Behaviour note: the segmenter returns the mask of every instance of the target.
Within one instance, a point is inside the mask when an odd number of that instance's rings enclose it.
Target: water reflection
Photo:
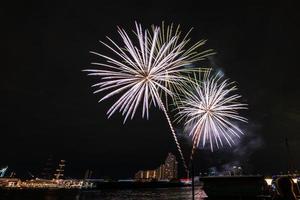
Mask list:
[[[191,192],[191,188],[162,188],[158,189],[146,189],[124,190],[106,190],[100,191],[102,190],[88,191],[53,191],[17,191],[19,192],[14,191],[6,192],[6,194],[2,193],[0,195],[0,199],[19,200],[19,199],[26,200],[36,200],[34,199],[43,200],[122,200],[126,199],[131,200],[148,200],[152,199],[163,200],[183,200],[192,199]],[[196,188],[196,193],[198,193],[202,190],[200,188]],[[197,200],[202,199],[200,198],[196,198]]]

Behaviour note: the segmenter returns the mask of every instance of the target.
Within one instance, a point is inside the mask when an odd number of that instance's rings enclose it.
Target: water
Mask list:
[[[168,188],[146,189],[122,190],[111,190],[79,191],[59,191],[6,191],[0,191],[0,200],[148,200],[152,199],[159,200],[192,200],[191,188],[185,187],[181,188]],[[196,194],[200,194],[201,190],[200,188],[196,188]],[[203,198],[197,197],[196,200],[199,200]]]

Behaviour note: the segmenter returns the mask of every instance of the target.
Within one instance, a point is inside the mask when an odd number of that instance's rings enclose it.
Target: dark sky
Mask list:
[[[85,75],[81,70],[89,67],[89,63],[99,59],[89,54],[90,49],[100,52],[108,52],[98,41],[104,39],[106,35],[117,38],[116,29],[117,24],[129,31],[133,27],[135,19],[147,28],[152,24],[159,25],[163,20],[169,23],[181,24],[183,30],[187,31],[190,27],[194,27],[191,37],[195,40],[208,39],[207,48],[214,48],[218,53],[208,62],[217,70],[222,70],[226,76],[237,82],[244,101],[249,104],[249,110],[242,114],[249,118],[249,124],[242,126],[246,134],[238,145],[231,149],[221,149],[214,153],[204,150],[198,151],[195,160],[198,170],[205,170],[211,167],[220,167],[238,163],[250,172],[257,173],[274,173],[287,170],[287,157],[284,140],[287,136],[295,160],[294,165],[299,169],[300,161],[296,159],[300,151],[299,64],[299,11],[291,1],[283,1],[277,4],[263,4],[259,1],[246,4],[224,3],[202,1],[156,2],[148,1],[122,2],[108,1],[39,1],[21,1],[1,6],[1,42],[0,105],[1,123],[0,166],[7,165],[21,175],[29,171],[38,175],[50,154],[57,159],[66,159],[68,164],[66,173],[70,176],[83,176],[85,169],[94,169],[98,177],[131,177],[137,170],[156,168],[164,159],[169,151],[178,155],[164,116],[161,111],[152,108],[148,122],[137,117],[123,125],[121,117],[117,114],[110,119],[106,118],[105,112],[113,102],[109,100],[100,104],[96,103],[101,95],[94,96],[90,85],[96,82]],[[180,138],[186,157],[188,157],[191,147],[187,140]],[[177,130],[182,131],[178,125]]]

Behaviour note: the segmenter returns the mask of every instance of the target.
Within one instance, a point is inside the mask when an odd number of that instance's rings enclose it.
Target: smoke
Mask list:
[[[232,161],[219,166],[215,166],[211,167],[208,169],[209,175],[213,175],[224,176],[240,174],[242,172],[243,168],[241,166],[243,165],[238,161]]]
[[[242,139],[238,140],[236,140],[235,145],[232,150],[232,153],[237,156],[242,157],[249,157],[253,153],[264,145],[264,142],[261,135],[257,135],[258,130],[262,127],[256,123],[248,123],[247,125],[241,124],[237,125],[244,131],[245,135],[241,135]]]
[[[225,141],[223,146],[218,149],[216,147],[212,153],[209,144],[204,145],[204,148],[202,144],[199,145],[197,150],[201,156],[198,157],[200,163],[204,171],[213,172],[212,174],[219,175],[232,175],[234,167],[241,167],[243,172],[247,174],[253,171],[253,167],[251,163],[251,157],[253,154],[264,146],[264,141],[262,135],[256,133],[260,132],[261,126],[259,123],[254,120],[249,120],[248,124],[236,122],[233,124],[239,127],[244,133],[244,135],[240,135],[240,138],[236,137],[234,139],[234,144],[230,147]],[[186,143],[185,148],[192,148],[192,140],[184,128],[178,128],[176,131],[180,140]]]
[[[234,145],[233,143],[231,147],[225,142],[224,141],[223,148],[221,145],[218,150],[215,146],[216,151],[220,151],[231,152],[235,155],[238,156],[249,156],[264,145],[263,139],[261,135],[257,135],[258,130],[262,127],[256,122],[250,122],[246,124],[237,122],[235,122],[234,125],[237,126],[243,131],[244,135],[240,135],[240,137],[233,137],[234,141]],[[188,144],[192,146],[192,141],[190,136],[188,135],[190,127],[187,127],[183,128],[177,128],[176,131],[178,137],[186,141],[187,141]],[[210,146],[211,145],[207,144],[203,147],[202,143],[198,145],[198,149],[203,150],[210,150]]]
[[[253,171],[253,167],[251,163],[251,155],[264,146],[264,142],[262,136],[257,134],[257,133],[261,127],[258,123],[254,122],[252,123],[248,123],[247,125],[243,124],[237,124],[242,130],[245,134],[240,136],[242,138],[236,138],[235,143],[232,147],[228,148],[228,147],[220,149],[215,153],[214,157],[209,160],[210,164],[208,164],[209,168],[209,172],[214,172],[215,175],[231,175],[235,167],[241,167],[243,173],[247,174]],[[207,151],[206,155],[209,155]]]
[[[208,141],[204,147],[201,141],[197,149],[201,153],[204,158],[201,158],[207,163],[210,170],[220,173],[224,171],[228,171],[234,167],[232,166],[248,166],[245,168],[250,168],[251,162],[250,162],[252,154],[258,150],[263,147],[264,143],[262,136],[257,134],[261,128],[260,124],[255,121],[256,120],[251,120],[247,123],[240,122],[232,119],[231,123],[240,128],[244,134],[239,137],[232,137],[235,143],[230,146],[226,141],[223,141],[223,146],[219,145],[219,149],[215,144],[212,153],[211,151],[211,147]],[[215,57],[209,57],[210,66],[214,69],[212,73],[220,75],[226,78],[225,70],[219,66],[218,61]],[[185,128],[177,130],[178,136],[185,140],[188,144],[191,149],[193,145],[192,138],[188,134],[190,129],[187,125]],[[230,130],[228,135],[231,135]],[[243,112],[248,112],[246,111],[240,111]]]
[[[214,69],[213,73],[218,74],[220,76],[225,76],[225,69],[219,66],[217,58],[214,56],[210,56],[209,58],[208,56],[209,65]]]

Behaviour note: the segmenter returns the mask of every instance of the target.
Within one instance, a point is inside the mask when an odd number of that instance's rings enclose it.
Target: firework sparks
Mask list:
[[[162,22],[158,38],[157,39],[157,45],[155,49],[158,52],[162,45],[172,40],[172,38],[176,38],[174,42],[170,48],[166,50],[166,54],[171,53],[171,50],[175,48],[181,41],[183,44],[179,46],[179,51],[183,51],[181,57],[186,58],[181,62],[182,66],[190,67],[189,65],[198,61],[205,60],[208,56],[216,54],[211,49],[199,51],[199,47],[202,47],[206,42],[206,40],[200,40],[194,44],[186,50],[182,50],[186,47],[190,40],[189,35],[193,28],[192,28],[184,35],[182,41],[179,37],[183,34],[180,29],[180,25],[174,26],[173,24],[165,26],[165,22]],[[174,84],[168,81],[164,81],[164,86],[173,92],[177,94],[182,90],[182,84]],[[166,106],[168,109],[168,97],[171,97],[171,99],[176,105],[176,101],[174,101],[174,96],[170,96],[165,92],[164,99],[165,97]],[[191,68],[187,69],[186,67],[186,72],[192,72],[196,69]],[[152,30],[154,31],[156,27],[152,24]],[[166,69],[166,79],[168,79],[168,72]],[[181,76],[183,75],[177,72],[177,76]]]
[[[132,41],[124,30],[119,27],[118,32],[124,43],[123,48],[116,44],[112,39],[108,38],[112,45],[100,42],[116,54],[119,58],[114,58],[94,52],[90,52],[107,60],[106,63],[91,63],[103,67],[103,69],[88,69],[89,75],[101,76],[101,82],[92,86],[100,88],[93,93],[96,93],[109,90],[108,94],[103,97],[100,101],[104,100],[119,93],[125,92],[111,107],[107,113],[109,117],[118,110],[125,116],[124,123],[129,116],[133,118],[136,112],[138,105],[142,102],[143,107],[142,112],[142,117],[149,117],[149,108],[152,102],[154,106],[162,107],[160,92],[164,92],[171,97],[175,96],[170,88],[180,86],[180,82],[184,81],[184,77],[179,74],[188,70],[184,67],[196,61],[202,60],[206,57],[212,54],[212,50],[197,52],[197,49],[205,44],[205,41],[201,40],[187,50],[183,50],[187,45],[189,40],[186,39],[187,35],[179,42],[180,35],[179,26],[174,34],[171,30],[172,25],[167,28],[166,37],[159,27],[153,27],[152,35],[147,29],[143,31],[141,25],[136,23],[136,31],[134,32],[138,40],[138,45],[135,46]]]
[[[124,116],[124,123],[129,118],[133,118],[139,105],[142,104],[142,117],[149,118],[149,109],[152,104],[157,107],[163,110],[167,119],[175,141],[185,166],[184,158],[174,130],[162,99],[162,92],[173,98],[174,93],[170,87],[175,87],[186,79],[180,74],[186,70],[185,66],[199,60],[203,60],[207,56],[211,54],[210,50],[202,52],[197,52],[198,48],[204,45],[203,41],[197,43],[189,48],[187,48],[188,40],[185,38],[180,40],[180,35],[178,31],[174,32],[168,31],[166,37],[159,27],[153,27],[152,32],[142,29],[141,25],[136,23],[136,31],[133,32],[137,38],[136,46],[124,29],[118,28],[118,32],[123,41],[124,46],[120,46],[107,36],[107,38],[111,44],[99,41],[115,54],[116,58],[94,52],[90,52],[107,60],[103,63],[91,63],[102,68],[98,69],[91,69],[85,70],[91,75],[101,77],[100,82],[92,86],[97,88],[94,93],[107,91],[107,93],[99,102],[116,95],[120,96],[116,102],[111,106],[107,112],[108,118],[117,111],[121,112]]]
[[[231,146],[234,142],[233,137],[239,137],[243,132],[239,127],[235,125],[233,121],[238,121],[247,122],[247,119],[239,115],[238,111],[242,109],[246,109],[246,105],[238,102],[241,96],[237,94],[231,94],[237,90],[237,88],[233,82],[229,82],[229,80],[221,80],[223,79],[221,75],[210,76],[210,72],[205,72],[202,78],[201,75],[191,80],[191,84],[184,93],[183,98],[180,99],[178,117],[178,121],[186,120],[185,125],[186,129],[192,137],[194,145],[193,149],[197,147],[202,142],[203,148],[208,141],[213,152],[214,143],[218,148],[223,145],[224,140]]]

